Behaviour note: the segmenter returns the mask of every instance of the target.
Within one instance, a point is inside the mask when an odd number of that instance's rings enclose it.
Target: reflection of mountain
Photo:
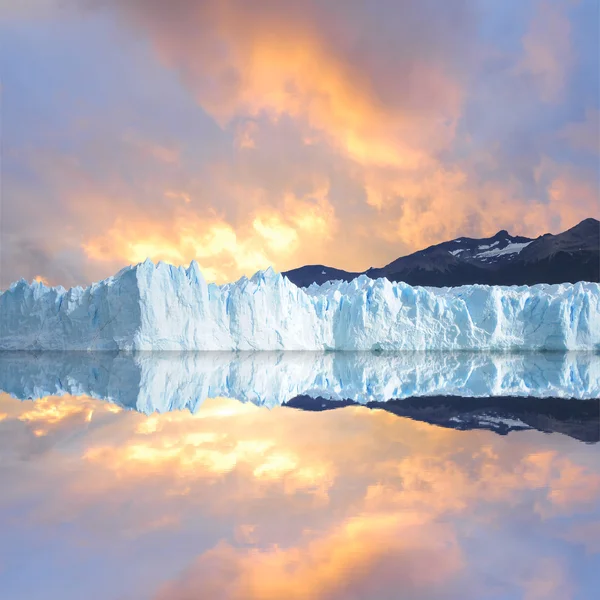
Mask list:
[[[500,434],[506,434],[511,431],[533,429],[545,432],[557,432],[588,443],[600,442],[600,399],[580,400],[561,398],[546,398],[503,396],[483,398],[469,398],[457,396],[430,396],[421,398],[392,399],[382,402],[367,402],[366,406],[373,409],[381,409],[400,416],[444,427],[463,430],[478,429],[492,430]],[[351,400],[339,400],[335,401],[307,396],[298,396],[284,404],[289,407],[311,411],[329,410],[359,404]]]
[[[591,353],[530,353],[514,354],[454,353],[409,353],[387,354],[361,353],[167,353],[116,354],[108,353],[34,353],[0,353],[0,389],[22,399],[64,394],[85,395],[108,400],[145,413],[186,408],[195,411],[206,398],[223,396],[274,407],[300,395],[338,400],[347,399],[363,404],[403,398],[439,395],[473,397],[508,396],[560,397],[585,399],[600,397],[600,355]]]

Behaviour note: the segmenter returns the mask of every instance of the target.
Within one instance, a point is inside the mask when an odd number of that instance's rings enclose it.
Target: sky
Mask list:
[[[1,155],[0,288],[22,277],[67,286],[95,282],[147,257],[181,265],[196,259],[208,281],[229,282],[271,265],[280,271],[307,264],[324,264],[353,271],[382,265],[402,255],[457,236],[484,237],[501,230],[529,236],[561,232],[588,217],[600,217],[599,195],[600,95],[599,0],[363,0],[297,1],[278,0],[0,0]]]
[[[16,600],[107,600],[193,600],[216,597],[231,600],[358,600],[363,598],[429,600],[444,598],[527,600],[571,600],[592,598],[597,589],[600,522],[600,463],[597,447],[559,434],[523,431],[501,436],[489,431],[456,431],[398,417],[385,411],[356,407],[313,413],[279,407],[272,410],[224,398],[207,400],[195,414],[176,411],[146,416],[94,398],[66,396],[21,402],[0,392],[0,473],[3,484],[0,494],[0,596]]]

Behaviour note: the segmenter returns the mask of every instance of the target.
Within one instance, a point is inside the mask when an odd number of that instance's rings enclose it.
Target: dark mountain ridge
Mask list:
[[[381,268],[370,268],[363,272],[350,272],[322,265],[308,265],[282,273],[298,286],[306,287],[314,283],[320,284],[333,280],[349,281],[363,274],[373,279],[385,277],[392,281],[402,281],[411,285],[442,287],[476,284],[499,285],[523,285],[569,283],[580,281],[600,282],[600,221],[589,217],[572,228],[557,235],[545,234],[535,239],[519,236],[512,236],[505,230],[501,230],[492,237],[479,239],[463,237],[441,243],[395,260]]]

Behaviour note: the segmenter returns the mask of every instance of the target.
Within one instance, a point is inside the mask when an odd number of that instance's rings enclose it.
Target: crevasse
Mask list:
[[[187,269],[147,260],[86,288],[50,288],[39,282],[28,283],[21,279],[0,295],[0,350],[199,350],[216,351],[247,350],[591,350],[600,349],[600,284],[590,283],[509,287],[475,285],[452,288],[423,288],[362,276],[350,282],[331,282],[302,289],[270,269],[225,285],[207,284],[194,260]]]

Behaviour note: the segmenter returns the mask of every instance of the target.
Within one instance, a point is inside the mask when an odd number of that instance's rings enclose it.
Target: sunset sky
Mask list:
[[[0,73],[2,88],[1,288],[22,277],[68,286],[96,281],[146,257],[183,265],[196,258],[209,281],[226,282],[271,265],[280,271],[312,262],[353,270],[382,265],[401,255],[458,236],[488,236],[500,229],[531,236],[562,231],[585,218],[600,215],[598,187],[600,81],[599,0],[302,0],[0,0]]]

